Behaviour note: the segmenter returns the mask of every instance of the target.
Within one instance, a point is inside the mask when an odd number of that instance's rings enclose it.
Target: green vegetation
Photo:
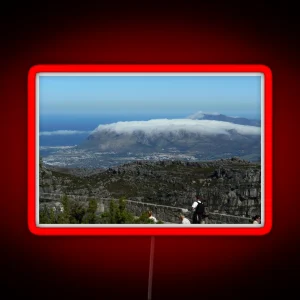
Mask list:
[[[126,200],[123,196],[117,201],[113,199],[110,203],[108,211],[101,214],[97,215],[97,201],[94,199],[89,199],[88,206],[86,209],[83,204],[77,201],[70,201],[68,197],[64,195],[61,201],[63,207],[62,211],[57,211],[57,209],[53,208],[44,207],[40,212],[40,223],[43,224],[154,224],[154,222],[148,218],[148,212],[143,212],[139,217],[135,216],[126,209]],[[164,224],[160,219],[156,224]]]
[[[96,211],[97,209],[97,201],[94,199],[90,199],[89,202],[88,207],[84,216],[83,215],[82,223],[87,224],[93,224],[97,223]]]
[[[43,224],[57,224],[57,219],[55,215],[55,213],[53,209],[49,209],[46,207],[41,211],[40,212],[40,223]]]
[[[139,217],[135,216],[126,209],[126,199],[122,196],[118,201],[112,200],[110,204],[108,212],[106,212],[100,215],[100,222],[98,223],[105,224],[155,224],[153,220],[149,219],[148,211],[143,212]],[[163,224],[163,222],[159,220],[156,224]]]
[[[110,203],[109,207],[109,211],[104,213],[100,215],[100,223],[103,224],[133,224],[135,220],[134,221],[134,216],[129,212],[126,209],[126,203],[124,198],[120,198],[117,204],[113,199]]]
[[[71,223],[71,211],[69,198],[65,195],[64,195],[62,199],[63,210],[62,214],[59,214],[58,217],[58,223],[64,224],[68,224]]]
[[[43,167],[43,163],[42,156],[40,156],[39,161],[39,168],[41,169]]]
[[[83,203],[77,202],[74,201],[70,208],[70,223],[73,224],[79,224],[84,223],[84,219],[86,212],[85,207],[84,209]]]

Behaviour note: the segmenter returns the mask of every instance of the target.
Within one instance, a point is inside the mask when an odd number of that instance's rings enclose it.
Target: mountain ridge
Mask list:
[[[206,113],[202,111],[199,111],[195,113],[186,117],[186,118],[194,120],[210,120],[223,121],[232,123],[236,124],[254,126],[260,127],[261,125],[261,121],[259,120],[251,119],[243,117],[232,117],[217,113]]]

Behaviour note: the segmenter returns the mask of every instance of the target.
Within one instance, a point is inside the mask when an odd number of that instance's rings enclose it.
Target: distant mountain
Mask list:
[[[249,119],[241,117],[232,117],[217,113],[205,113],[201,111],[199,111],[189,116],[187,116],[188,119],[197,120],[211,120],[229,122],[235,124],[254,126],[260,127],[261,126],[261,122],[262,121],[258,120]]]
[[[175,119],[171,120],[167,119],[155,119],[157,120],[142,121],[121,122],[98,126],[92,133],[78,148],[102,152],[112,151],[118,153],[153,153],[157,152],[174,153],[187,153],[200,156],[202,158],[214,156],[221,157],[225,154],[229,156],[235,155],[239,156],[248,155],[260,156],[260,147],[261,131],[259,127],[236,124],[228,122],[213,120]]]

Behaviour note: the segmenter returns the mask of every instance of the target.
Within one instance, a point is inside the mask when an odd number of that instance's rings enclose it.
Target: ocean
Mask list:
[[[92,131],[101,124],[107,124],[122,121],[145,120],[154,118],[150,116],[143,116],[143,117],[134,115],[130,116],[123,115],[48,115],[46,116],[40,116],[39,128],[40,136],[39,140],[40,146],[72,146],[77,145],[87,138],[90,132]]]
[[[184,116],[172,114],[167,115],[157,114],[148,115],[134,114],[130,115],[114,114],[108,115],[104,114],[100,115],[48,115],[40,116],[39,125],[39,137],[40,155],[45,156],[56,151],[60,148],[50,148],[53,147],[59,147],[74,146],[79,144],[85,140],[93,130],[101,124],[108,124],[123,121],[146,121],[151,119],[164,118],[181,118]]]

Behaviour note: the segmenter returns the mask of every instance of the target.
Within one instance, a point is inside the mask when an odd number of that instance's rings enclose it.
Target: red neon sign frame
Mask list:
[[[213,235],[264,235],[270,232],[272,227],[272,74],[270,69],[264,65],[36,65],[29,70],[28,77],[28,223],[29,229],[33,234],[40,235],[93,235],[106,236],[110,235],[117,236],[165,236],[167,235],[172,236],[181,235],[190,236]],[[38,198],[35,192],[36,188],[36,90],[36,78],[37,74],[43,72],[76,72],[87,72],[91,73],[106,72],[110,73],[119,72],[176,72],[227,73],[261,73],[264,77],[264,147],[264,168],[265,172],[264,185],[264,226],[260,227],[233,228],[223,227],[203,228],[193,228],[148,227],[122,228],[122,224],[120,227],[88,227],[74,227],[70,228],[62,227],[37,227],[35,218],[36,212],[36,202]]]

